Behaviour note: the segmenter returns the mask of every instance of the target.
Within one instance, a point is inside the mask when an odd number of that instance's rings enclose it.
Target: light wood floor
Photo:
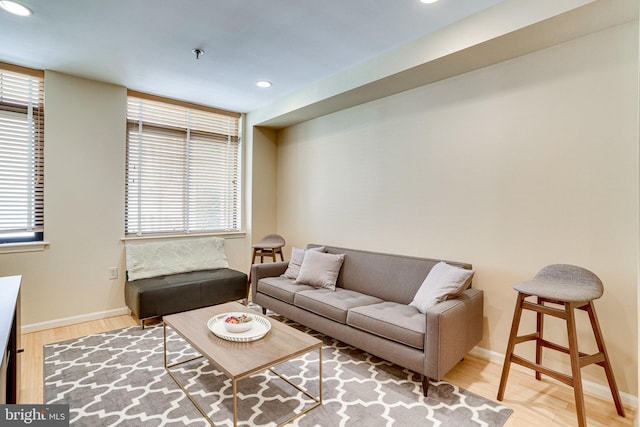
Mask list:
[[[507,427],[536,427],[575,426],[576,422],[573,390],[569,387],[551,380],[536,381],[532,374],[525,373],[515,369],[511,370],[503,404],[515,410],[506,424]],[[22,346],[25,350],[22,356],[21,403],[43,404],[43,345],[139,324],[136,318],[125,315],[22,335]],[[443,379],[494,401],[495,401],[502,366],[473,356],[468,356]],[[612,400],[606,400],[586,395],[585,400],[589,426],[610,426],[617,427],[634,425],[635,410],[626,406],[626,418],[618,417]]]

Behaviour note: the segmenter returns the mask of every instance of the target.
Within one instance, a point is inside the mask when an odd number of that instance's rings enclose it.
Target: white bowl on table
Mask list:
[[[254,323],[254,318],[250,314],[242,313],[235,313],[224,318],[223,321],[224,326],[227,332],[234,333],[238,333],[247,331],[253,327]],[[230,318],[234,318],[240,321],[237,323],[232,323],[226,320]]]

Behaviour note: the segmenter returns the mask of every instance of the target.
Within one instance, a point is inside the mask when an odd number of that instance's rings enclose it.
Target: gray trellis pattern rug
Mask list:
[[[44,346],[44,401],[49,404],[60,403],[69,404],[71,424],[75,426],[205,426],[209,425],[163,367],[163,327],[159,324],[142,330],[136,326]],[[289,321],[285,322],[323,340],[323,405],[292,422],[291,426],[502,426],[513,410],[445,382],[432,383],[427,399],[422,396],[419,375]],[[312,405],[313,401],[268,370],[238,382],[238,426],[273,426]],[[232,426],[232,414],[231,381],[203,358],[171,369],[218,426]],[[278,366],[276,370],[313,394],[318,395],[318,355],[316,351]],[[184,341],[168,328],[169,363],[190,358],[198,354]]]

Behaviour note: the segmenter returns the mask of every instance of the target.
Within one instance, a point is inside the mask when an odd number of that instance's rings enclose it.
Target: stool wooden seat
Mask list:
[[[255,263],[257,257],[260,257],[260,262],[264,262],[264,257],[268,257],[272,258],[273,262],[277,261],[276,255],[279,254],[282,261],[284,260],[282,249],[285,245],[285,240],[282,236],[275,234],[269,234],[258,242],[252,245],[253,250],[252,263]]]
[[[602,282],[595,274],[583,268],[564,264],[556,264],[542,268],[532,280],[519,283],[514,286],[518,294],[497,397],[502,402],[511,363],[515,363],[534,370],[536,379],[540,381],[542,373],[573,387],[579,427],[587,426],[581,375],[581,368],[591,364],[596,364],[604,368],[606,376],[618,414],[624,418],[625,415],[595,310],[593,300],[601,297],[604,291]],[[579,352],[575,321],[575,309],[585,310],[588,314],[598,349],[596,354],[587,354]],[[567,325],[568,347],[551,342],[543,338],[543,315],[549,315],[565,320]],[[542,366],[542,348],[549,348],[569,355],[571,366],[571,376]],[[530,310],[536,312],[536,332],[526,335],[517,335],[523,310]],[[514,354],[514,345],[535,340],[535,362]],[[529,297],[536,297],[536,303],[525,299]]]

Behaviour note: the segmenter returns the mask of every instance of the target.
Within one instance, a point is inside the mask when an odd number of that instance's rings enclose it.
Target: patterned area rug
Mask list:
[[[70,405],[71,424],[75,426],[205,426],[209,425],[163,368],[163,327],[158,325],[142,330],[137,326],[48,345],[44,349],[44,402],[50,404],[61,403]],[[513,411],[506,407],[445,382],[432,383],[427,399],[422,396],[419,375],[289,321],[285,322],[323,340],[323,404],[292,422],[292,426],[483,426],[502,426]],[[238,382],[238,426],[275,426],[314,402],[268,370]],[[203,358],[172,369],[217,426],[233,426],[231,382]],[[316,351],[278,366],[276,370],[316,396],[318,391]],[[187,359],[198,354],[185,342],[168,328],[169,362]]]

